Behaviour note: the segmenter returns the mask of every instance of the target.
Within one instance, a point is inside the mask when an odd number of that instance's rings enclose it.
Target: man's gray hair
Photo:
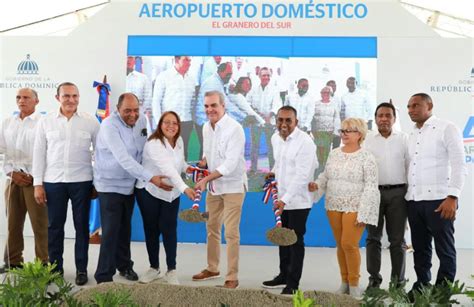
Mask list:
[[[225,97],[223,93],[219,91],[215,90],[211,91],[209,91],[205,93],[204,97],[218,96],[219,97],[219,101],[221,105],[224,105],[225,103]]]

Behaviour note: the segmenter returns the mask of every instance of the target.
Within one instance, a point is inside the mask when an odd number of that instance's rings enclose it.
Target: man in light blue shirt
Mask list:
[[[98,265],[95,275],[97,283],[113,281],[113,276],[118,268],[120,275],[129,280],[138,280],[138,276],[133,270],[133,261],[131,261],[130,245],[131,233],[131,219],[135,202],[134,195],[134,187],[137,180],[151,182],[157,186],[169,191],[172,187],[162,182],[162,176],[155,176],[147,170],[143,168],[141,164],[143,148],[147,139],[146,118],[140,117],[138,97],[131,93],[124,93],[119,97],[116,111],[103,121],[96,141],[94,172],[94,185],[99,194],[102,231],[102,239]]]

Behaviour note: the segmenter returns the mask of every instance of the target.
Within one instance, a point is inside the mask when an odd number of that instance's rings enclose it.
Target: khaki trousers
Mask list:
[[[209,217],[207,224],[207,259],[208,265],[207,270],[211,272],[219,272],[220,253],[221,241],[221,234],[222,224],[224,224],[225,230],[225,238],[227,246],[227,264],[228,268],[226,276],[226,280],[238,280],[238,275],[240,236],[240,224],[242,208],[245,193],[234,193],[218,195],[211,195],[208,191],[206,199],[206,204]]]
[[[355,226],[357,216],[357,212],[348,212],[348,213],[333,211],[327,211],[327,215],[336,241],[337,249],[337,256],[340,269],[341,278],[343,282],[349,283],[350,286],[358,286],[359,283],[361,258],[360,254],[359,243],[362,237],[365,227],[361,227]]]
[[[7,179],[5,191],[5,200],[7,217],[8,229],[7,243],[4,254],[4,261],[6,265],[18,265],[24,261],[23,255],[24,245],[23,233],[26,214],[27,212],[31,223],[34,235],[35,243],[35,256],[44,263],[48,263],[48,219],[47,208],[39,206],[34,199],[34,186],[21,187]]]

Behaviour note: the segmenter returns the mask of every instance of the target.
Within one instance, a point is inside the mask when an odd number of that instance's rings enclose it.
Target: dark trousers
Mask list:
[[[192,132],[194,123],[192,122],[194,121],[183,121],[185,122],[181,122],[181,136],[183,140],[184,148],[184,153],[186,161],[188,161],[188,154],[189,142],[190,136]]]
[[[146,244],[150,265],[150,267],[157,269],[160,267],[159,260],[159,239],[161,233],[164,247],[166,254],[166,261],[168,270],[172,270],[176,269],[177,239],[177,221],[180,201],[179,197],[174,200],[170,203],[166,201],[156,198],[144,189],[137,189],[137,201],[143,220]]]
[[[406,244],[404,238],[407,220],[407,204],[405,200],[406,187],[399,187],[399,188],[380,190],[381,194],[381,201],[380,205],[378,226],[367,225],[368,236],[366,240],[367,264],[367,270],[370,275],[369,279],[374,283],[379,284],[382,282],[382,276],[380,275],[381,261],[381,242],[384,226],[384,219],[386,223],[386,230],[390,244],[390,255],[392,267],[391,276],[391,280],[397,282],[404,282],[405,276]]]
[[[113,281],[113,276],[118,268],[119,271],[124,271],[133,267],[133,263],[131,260],[130,243],[131,239],[131,219],[135,202],[134,195],[126,195],[115,193],[105,193],[99,192],[100,212],[102,231],[102,235],[99,258],[97,269],[95,274],[95,278],[98,283]]]
[[[295,244],[288,246],[279,246],[280,269],[280,273],[286,280],[286,287],[293,289],[298,289],[300,280],[302,273],[305,252],[304,235],[306,231],[306,222],[310,211],[309,207],[308,209],[288,210],[284,210],[281,216],[282,226],[294,230],[297,236],[297,241]]]
[[[424,284],[428,284],[431,280],[432,252],[432,240],[434,237],[434,242],[436,253],[440,261],[440,265],[436,280],[436,284],[443,284],[446,279],[453,282],[456,274],[456,253],[454,235],[454,222],[441,218],[440,212],[434,212],[445,199],[440,200],[426,201],[408,201],[408,216],[411,232],[411,237],[414,250],[414,265],[417,278],[414,288]]]
[[[64,227],[67,217],[68,201],[71,199],[74,226],[76,235],[75,238],[75,260],[76,270],[82,272],[87,272],[89,240],[89,216],[92,186],[92,181],[85,182],[63,183],[50,183],[44,182],[43,185],[46,193],[48,214],[48,250],[50,262],[58,264],[56,268],[59,272],[63,272],[64,233]]]

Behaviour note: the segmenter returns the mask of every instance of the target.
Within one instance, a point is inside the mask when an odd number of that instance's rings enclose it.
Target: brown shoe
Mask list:
[[[194,281],[201,281],[213,279],[221,277],[219,272],[211,272],[206,269],[205,269],[199,273],[193,276],[192,279]]]
[[[223,287],[227,289],[237,289],[239,287],[239,283],[238,280],[228,280],[224,283]]]

